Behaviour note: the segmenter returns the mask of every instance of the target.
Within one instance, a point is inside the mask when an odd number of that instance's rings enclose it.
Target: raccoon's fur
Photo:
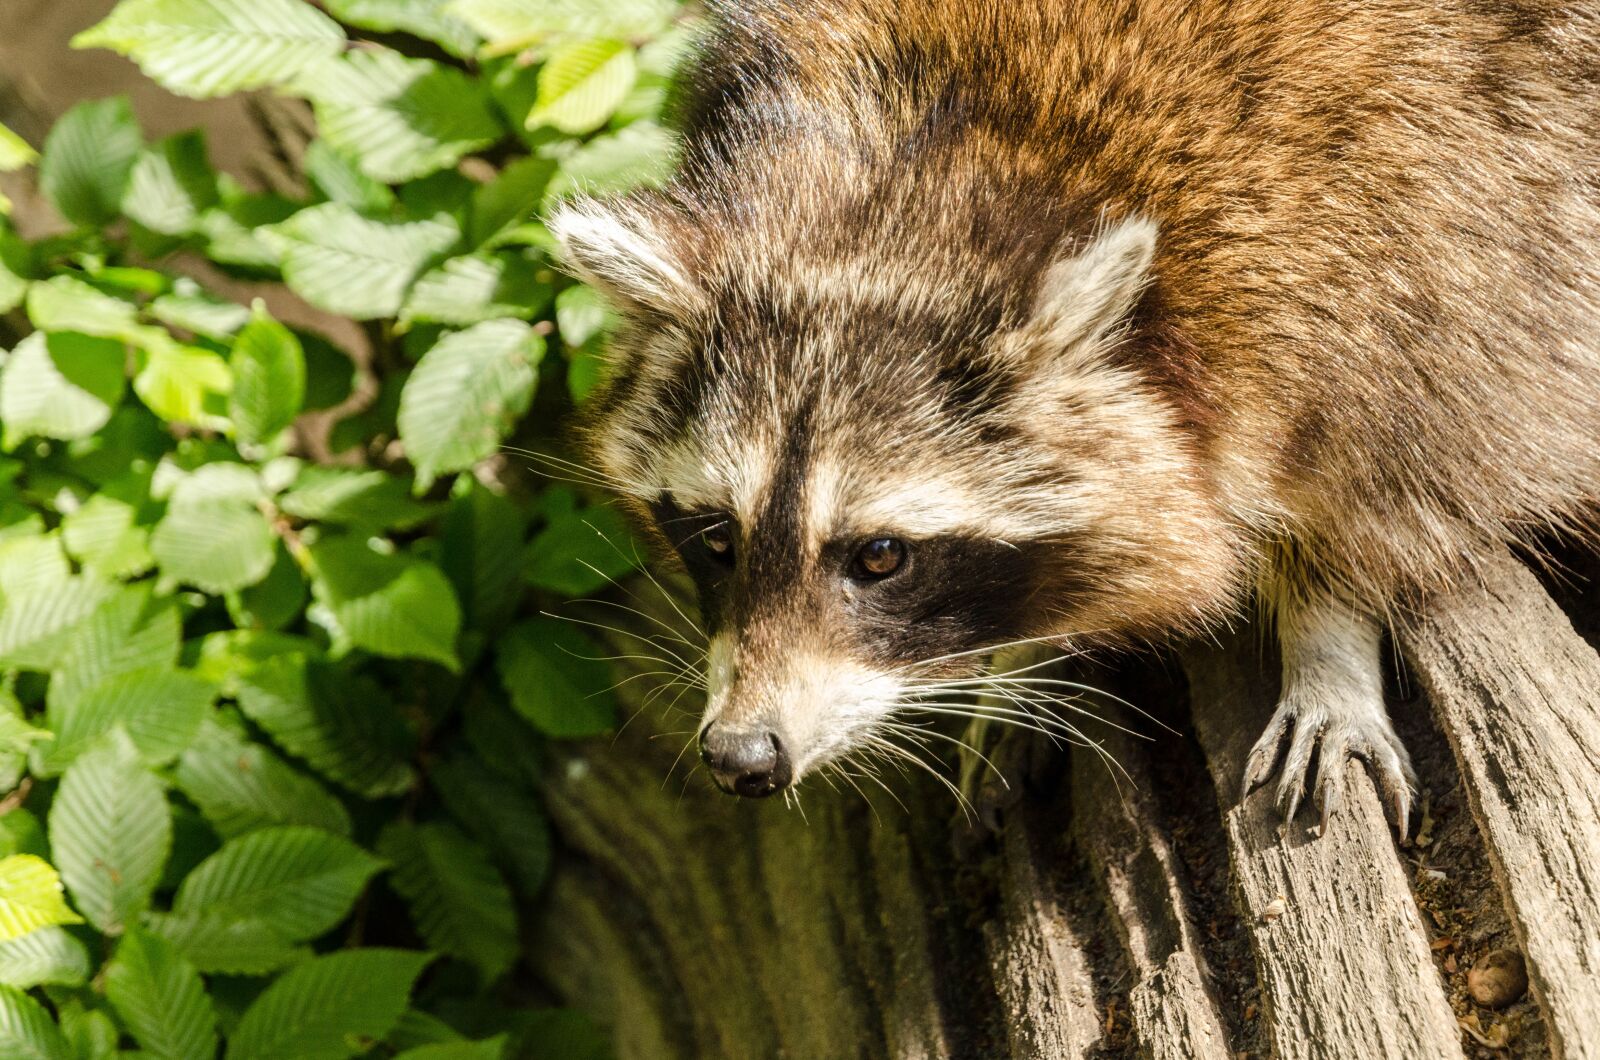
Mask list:
[[[685,97],[682,171],[663,191],[570,205],[553,222],[573,269],[609,293],[629,321],[586,427],[592,458],[696,573],[711,637],[709,723],[736,745],[709,748],[719,777],[780,744],[788,775],[738,789],[758,794],[880,737],[896,711],[1001,645],[1046,636],[1061,644],[1135,642],[1201,629],[1258,596],[1275,612],[1285,656],[1284,701],[1250,768],[1263,781],[1287,738],[1284,807],[1292,814],[1313,748],[1323,742],[1322,793],[1334,797],[1345,753],[1364,756],[1402,814],[1410,775],[1376,684],[1379,623],[1397,606],[1461,577],[1474,556],[1545,529],[1588,525],[1600,464],[1600,2],[1328,0],[728,0],[717,8]],[[858,549],[884,539],[904,548],[903,565],[881,581],[859,576]]]

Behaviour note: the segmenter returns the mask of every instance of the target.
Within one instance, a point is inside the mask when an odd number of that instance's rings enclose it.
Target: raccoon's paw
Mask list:
[[[1309,785],[1314,785],[1313,794],[1324,825],[1344,799],[1345,761],[1352,756],[1364,761],[1378,788],[1383,805],[1404,839],[1409,834],[1410,812],[1416,796],[1417,781],[1408,754],[1394,730],[1382,703],[1357,693],[1331,688],[1300,688],[1285,696],[1246,760],[1243,793],[1248,794],[1270,779],[1283,758],[1276,799],[1286,827],[1295,816]],[[1318,765],[1314,782],[1309,775],[1314,751]]]

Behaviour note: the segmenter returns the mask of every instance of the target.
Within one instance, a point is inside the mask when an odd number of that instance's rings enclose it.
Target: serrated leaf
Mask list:
[[[521,506],[475,482],[469,492],[453,501],[442,526],[441,566],[452,582],[470,622],[481,630],[498,630],[510,616],[522,591],[517,574],[518,558],[528,520]]]
[[[443,824],[411,825],[397,822],[386,828],[378,843],[379,852],[393,864],[391,883],[408,902],[414,923],[422,937],[435,949],[469,962],[477,968],[485,985],[498,979],[513,964],[518,951],[516,918],[510,890],[481,847],[456,828]]]
[[[555,517],[535,538],[528,551],[524,572],[528,581],[537,587],[573,597],[587,596],[614,583],[616,578],[640,566],[640,550],[633,540],[627,522],[615,508],[596,506]]]
[[[316,189],[329,201],[345,204],[363,213],[379,215],[389,212],[396,202],[393,191],[385,184],[363,173],[353,155],[319,138],[307,146],[303,163],[306,175]]]
[[[305,390],[305,363],[302,348],[293,333],[270,317],[258,306],[253,319],[236,338],[230,360],[234,381],[229,404],[229,413],[241,442],[253,444],[266,442],[290,425],[302,407]]]
[[[516,711],[547,735],[562,738],[593,736],[609,730],[615,722],[615,705],[607,690],[614,682],[608,665],[599,659],[608,654],[571,624],[552,619],[537,619],[523,622],[503,635],[497,643],[497,668]]]
[[[216,1015],[197,971],[165,938],[147,932],[131,931],[123,938],[105,972],[105,992],[121,1019],[147,1055],[172,1060],[198,1060],[215,1056],[217,1046]]]
[[[59,870],[79,910],[104,933],[117,934],[147,904],[167,858],[172,838],[171,817],[160,782],[136,759],[131,748],[111,744],[80,757],[64,774],[49,814],[50,845]]]
[[[574,136],[587,134],[603,126],[631,88],[637,72],[634,49],[624,41],[604,38],[590,38],[571,41],[555,49],[539,71],[536,102],[525,121],[530,130],[546,124]]]
[[[569,195],[580,193],[599,197],[619,195],[630,190],[659,185],[670,175],[676,163],[677,141],[673,134],[655,122],[640,120],[613,133],[596,136],[561,159],[559,172],[546,189],[545,200],[547,204]]]
[[[436,766],[428,776],[454,818],[485,842],[494,858],[507,869],[520,893],[530,899],[537,895],[549,872],[552,845],[549,826],[540,804],[527,790],[483,767],[482,762],[466,755],[458,755]]]
[[[263,921],[292,941],[308,940],[325,933],[345,917],[363,888],[382,863],[344,838],[313,827],[277,826],[260,829],[230,840],[186,877],[174,901],[175,914],[209,914]]]
[[[400,435],[423,488],[441,473],[465,469],[497,451],[500,443],[530,403],[537,380],[536,367],[544,351],[543,339],[528,326],[518,321],[496,320],[445,336],[425,354],[403,388],[398,416]]]
[[[35,331],[20,342],[0,372],[0,420],[5,435],[0,444],[9,450],[30,436],[64,439],[86,438],[107,424],[125,389],[125,354],[121,343],[74,333],[47,333]]]
[[[493,143],[504,131],[489,104],[487,92],[480,82],[454,69],[425,59],[410,59],[388,49],[350,53],[334,61],[318,64],[298,79],[294,89],[312,100],[321,136],[331,145],[349,153],[366,176],[387,183],[402,183],[451,166],[467,154]]]
[[[279,977],[248,1009],[230,1038],[227,1060],[342,1060],[364,1050],[359,1041],[384,1038],[406,1009],[412,984],[430,959],[430,955],[390,949],[367,948],[347,950],[312,959]]]
[[[165,574],[213,594],[241,589],[262,580],[274,563],[275,536],[261,511],[227,499],[173,504],[152,535],[150,547]]]
[[[64,217],[78,225],[97,226],[111,221],[117,214],[133,166],[142,146],[142,135],[126,96],[77,104],[57,121],[46,139],[39,165],[40,188]]]
[[[139,334],[135,306],[103,291],[72,274],[60,274],[32,284],[27,295],[27,314],[38,330],[74,332],[105,338],[131,339]]]
[[[407,791],[411,783],[411,733],[372,685],[349,679],[325,664],[311,662],[303,655],[280,652],[239,673],[237,693],[240,709],[285,749],[329,779],[370,799]]]
[[[504,168],[492,182],[475,190],[473,194],[469,243],[475,248],[491,249],[507,231],[532,219],[540,207],[543,191],[555,173],[557,164],[553,159],[534,156],[513,161]]]
[[[80,507],[63,518],[62,535],[66,547],[73,557],[95,572],[108,578],[130,577],[143,573],[155,564],[149,549],[150,527],[142,523],[143,507],[101,491],[93,495]]]
[[[68,705],[51,704],[46,721],[57,737],[38,757],[36,770],[48,776],[68,767],[109,732],[119,727],[126,732],[143,763],[156,767],[174,759],[193,738],[216,695],[215,686],[189,672],[160,666],[115,675],[101,682]]]
[[[77,1060],[52,1018],[42,1006],[22,991],[10,986],[0,985],[0,1054],[11,1060]]]
[[[8,172],[17,170],[33,164],[38,158],[37,152],[21,137],[4,125],[0,125],[0,172]]]
[[[70,630],[53,673],[48,695],[48,704],[56,710],[74,705],[87,693],[115,675],[153,668],[172,670],[177,663],[182,631],[175,601],[154,596],[148,583],[116,587],[89,615]]]
[[[60,583],[14,594],[0,601],[0,667],[47,671],[55,667],[65,650],[71,628],[91,613],[112,590],[112,586],[95,578],[80,575]]]
[[[471,56],[479,43],[478,37],[466,23],[450,15],[446,10],[449,0],[327,0],[328,11],[341,21],[361,28],[381,32],[402,31],[438,44],[453,55],[464,58]]]
[[[8,535],[0,539],[0,594],[26,593],[43,587],[60,583],[70,576],[71,570],[62,548],[61,534],[55,532],[35,535],[25,534]]]
[[[455,645],[460,626],[460,610],[451,585],[435,565],[404,556],[379,553],[354,537],[334,537],[319,542],[310,549],[314,565],[313,592],[336,624],[336,632],[345,644],[389,657],[431,659],[453,670],[459,666]]]
[[[145,351],[144,362],[134,379],[134,390],[149,409],[168,423],[191,424],[208,428],[219,428],[226,424],[219,414],[224,398],[233,386],[233,377],[227,363],[216,353],[207,349],[179,344],[169,340],[150,344]]]
[[[122,213],[152,231],[171,236],[184,236],[194,231],[203,212],[217,203],[216,176],[209,163],[203,133],[194,131],[167,138],[141,153],[134,165],[121,204]]]
[[[249,740],[214,722],[207,722],[179,759],[175,772],[176,783],[224,839],[274,825],[304,825],[348,837],[351,820],[341,804],[311,777],[305,776],[262,745]]]
[[[630,39],[649,38],[661,32],[678,7],[672,0],[454,0],[447,9],[472,26],[488,43],[492,52],[504,54],[553,37],[573,36]]]
[[[397,315],[412,280],[436,257],[447,252],[459,237],[455,225],[442,220],[395,223],[369,220],[342,203],[328,203],[302,210],[286,221],[260,229],[261,236],[281,255],[284,277],[292,288],[314,305],[334,313],[364,319]]]
[[[251,320],[252,315],[250,309],[236,303],[211,297],[197,287],[180,280],[175,291],[156,298],[147,307],[150,314],[170,327],[183,329],[218,340],[224,340],[232,337]]]
[[[167,914],[147,913],[142,922],[145,929],[164,938],[202,973],[247,976],[263,975],[304,960],[310,951],[291,942],[265,922],[216,914]]]
[[[87,981],[90,971],[88,954],[83,944],[63,928],[48,926],[0,944],[0,983],[23,990],[42,985],[78,986]]]
[[[174,93],[199,98],[213,97],[288,81],[310,65],[340,53],[345,37],[338,25],[313,6],[296,0],[123,0],[106,20],[76,36],[71,43],[76,48],[107,47],[136,61],[144,73]]]
[[[27,854],[14,854],[0,859],[0,942],[12,940],[46,926],[79,923],[84,921],[66,905],[61,881],[55,869],[40,857]]]
[[[435,515],[439,507],[416,500],[406,480],[381,471],[311,466],[302,472],[291,489],[278,499],[278,507],[286,513],[302,519],[377,530],[411,528]]]
[[[453,257],[422,276],[414,286],[402,310],[402,321],[459,325],[471,325],[498,318],[530,319],[543,313],[549,307],[551,296],[546,267],[522,253],[500,252]]]

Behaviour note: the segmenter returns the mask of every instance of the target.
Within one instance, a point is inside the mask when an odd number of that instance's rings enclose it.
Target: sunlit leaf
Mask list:
[[[287,221],[261,229],[260,234],[281,256],[285,279],[295,291],[322,309],[360,319],[397,315],[411,282],[435,258],[449,250],[459,237],[455,225],[440,220],[394,223],[366,219],[342,203],[327,203],[301,211]]]
[[[98,226],[115,218],[136,159],[142,147],[142,135],[128,100],[124,97],[79,103],[58,120],[46,138],[39,164],[40,188],[60,213],[70,221],[81,225]]]
[[[227,1060],[342,1060],[362,1050],[351,1041],[382,1039],[400,1018],[408,1003],[411,986],[431,957],[427,954],[389,949],[366,948],[340,951],[310,960],[276,979],[247,1010],[229,1040]]]
[[[66,904],[61,881],[55,869],[41,858],[27,854],[14,854],[0,859],[0,942],[12,940],[46,926],[83,922]]]
[[[313,592],[337,625],[336,631],[346,643],[384,656],[430,659],[453,669],[458,665],[455,642],[460,626],[460,608],[449,582],[435,565],[407,557],[381,553],[354,537],[333,537],[320,542],[311,550],[316,572],[313,581]]]
[[[526,119],[529,128],[548,125],[570,134],[586,134],[602,127],[627,94],[636,76],[635,52],[624,40],[589,38],[572,41],[558,48],[548,57],[539,74],[537,99]]]

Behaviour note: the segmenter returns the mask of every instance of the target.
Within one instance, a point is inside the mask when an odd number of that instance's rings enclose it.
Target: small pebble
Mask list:
[[[1475,1002],[1489,1008],[1502,1008],[1522,997],[1527,989],[1528,981],[1523,957],[1517,951],[1504,949],[1489,953],[1478,961],[1467,974],[1467,988]]]

